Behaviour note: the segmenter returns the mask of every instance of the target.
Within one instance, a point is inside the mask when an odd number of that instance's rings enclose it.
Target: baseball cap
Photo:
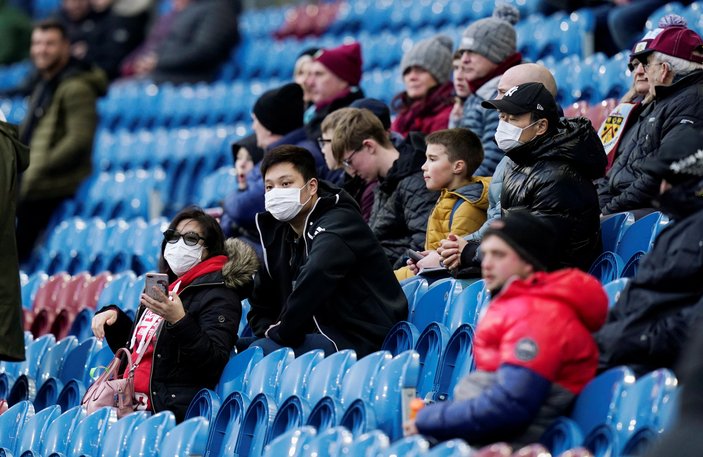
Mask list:
[[[680,26],[673,26],[664,29],[650,42],[641,50],[632,54],[631,57],[641,60],[654,51],[674,57],[680,58],[690,62],[703,63],[703,41],[697,33],[690,29]]]
[[[544,86],[543,84],[536,82],[530,82],[510,88],[501,99],[483,101],[481,104],[484,108],[491,109],[495,109],[508,114],[518,115],[528,113],[535,113],[539,118],[555,119],[559,119],[559,111],[555,99]]]

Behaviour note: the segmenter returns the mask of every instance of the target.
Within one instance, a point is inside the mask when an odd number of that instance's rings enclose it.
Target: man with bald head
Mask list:
[[[474,266],[472,261],[485,232],[493,221],[500,218],[501,214],[500,198],[503,185],[503,178],[506,167],[512,161],[505,155],[496,167],[489,189],[489,208],[487,212],[487,220],[479,230],[462,238],[452,234],[448,235],[448,239],[442,240],[438,251],[443,258],[443,264],[450,270],[457,270],[462,267],[460,274],[480,277],[480,263],[477,258]],[[502,98],[509,89],[524,83],[535,82],[542,83],[551,94],[556,97],[557,91],[556,82],[551,72],[545,66],[534,63],[525,63],[510,68],[504,72],[497,84],[498,99]],[[466,252],[462,252],[467,245],[469,246]]]

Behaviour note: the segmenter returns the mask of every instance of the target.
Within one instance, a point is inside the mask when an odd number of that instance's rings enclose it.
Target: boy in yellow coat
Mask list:
[[[395,271],[396,277],[400,280],[416,275],[420,270],[441,267],[440,263],[441,257],[436,251],[441,241],[451,233],[461,236],[469,234],[479,229],[486,220],[486,213],[488,206],[488,189],[491,177],[474,177],[474,173],[483,160],[483,150],[480,139],[468,129],[455,128],[434,132],[426,137],[427,148],[426,153],[426,160],[422,167],[423,175],[427,189],[442,192],[427,222],[425,249],[421,254],[423,258],[418,261],[409,258],[406,266]]]

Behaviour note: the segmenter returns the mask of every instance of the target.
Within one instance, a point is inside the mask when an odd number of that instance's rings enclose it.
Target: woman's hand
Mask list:
[[[155,299],[146,294],[142,294],[140,303],[147,308],[156,314],[162,317],[170,324],[174,324],[185,316],[185,311],[181,300],[177,294],[171,293],[170,296],[166,296],[163,292],[156,287],[153,287],[154,293],[158,299]]]
[[[104,327],[107,326],[113,325],[116,321],[118,314],[116,310],[112,309],[100,313],[94,316],[92,320],[91,327],[93,333],[98,340],[103,340],[105,335]]]

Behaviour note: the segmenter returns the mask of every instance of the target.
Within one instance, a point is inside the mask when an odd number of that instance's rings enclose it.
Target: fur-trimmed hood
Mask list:
[[[229,259],[222,269],[222,273],[226,286],[232,288],[240,288],[244,286],[251,286],[254,275],[258,269],[259,265],[259,261],[254,250],[242,240],[234,238],[230,238],[225,241],[225,250]]]

